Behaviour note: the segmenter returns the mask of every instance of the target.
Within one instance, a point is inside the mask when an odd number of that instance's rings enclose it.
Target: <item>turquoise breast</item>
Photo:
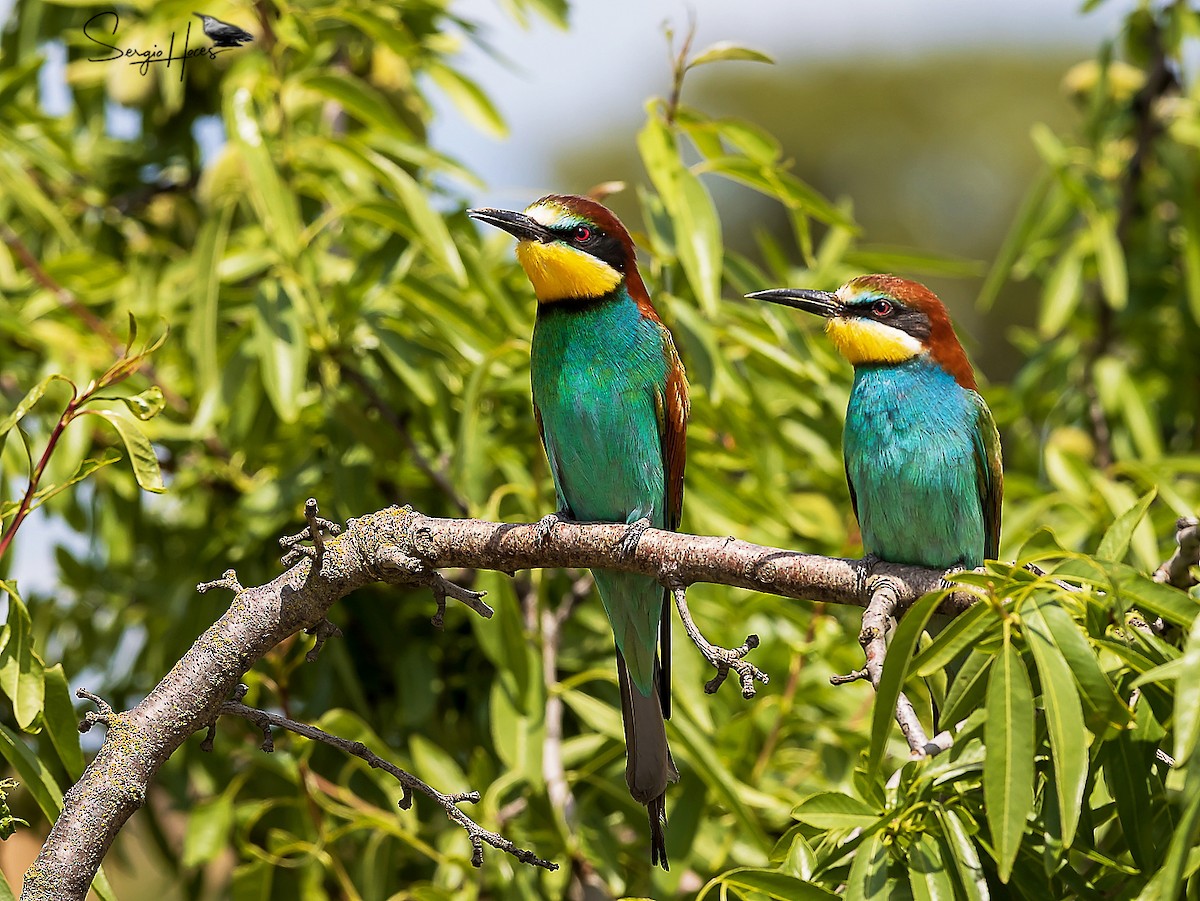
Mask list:
[[[559,495],[578,519],[630,522],[647,516],[657,528],[665,523],[665,481],[655,399],[667,379],[667,363],[658,324],[643,317],[624,288],[609,299],[582,308],[548,303],[539,310],[532,341],[531,358],[533,401],[541,413],[547,453]]]
[[[968,391],[925,355],[901,365],[857,367],[845,424],[844,449],[847,475],[855,495],[864,550],[887,561],[943,568],[980,566],[985,555],[985,528],[979,485],[976,445],[977,414]]]

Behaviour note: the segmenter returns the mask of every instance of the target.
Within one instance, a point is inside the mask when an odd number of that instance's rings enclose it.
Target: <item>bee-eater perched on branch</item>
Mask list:
[[[687,381],[670,333],[660,320],[637,269],[635,245],[624,226],[608,209],[587,197],[550,194],[520,212],[490,209],[469,210],[470,216],[503,229],[518,238],[517,257],[533,285],[538,307],[530,352],[534,410],[556,488],[559,511],[543,520],[546,535],[559,518],[627,523],[630,527],[623,547],[631,554],[644,528],[677,529],[682,507],[686,423],[689,409]],[[668,868],[665,840],[665,788],[679,777],[667,744],[664,719],[670,716],[670,611],[663,585],[644,575],[598,570],[593,574],[614,634],[627,755],[626,780],[633,798],[649,807],[652,863]]]
[[[940,568],[973,568],[998,555],[1003,487],[1000,440],[991,412],[977,390],[975,376],[942,303],[929,289],[917,283],[890,275],[866,275],[851,280],[835,292],[776,288],[747,295],[797,308],[827,318],[826,331],[839,351],[856,369],[845,421],[844,457],[852,504],[859,522],[865,552],[886,561]]]

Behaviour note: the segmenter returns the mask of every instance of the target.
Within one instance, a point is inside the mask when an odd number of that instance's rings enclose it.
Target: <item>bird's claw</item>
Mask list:
[[[535,526],[535,542],[539,547],[545,544],[549,539],[555,527],[569,518],[566,510],[559,510],[542,517]]]
[[[644,532],[652,526],[648,517],[643,517],[629,524],[625,533],[620,541],[619,552],[622,557],[627,559],[633,556]]]

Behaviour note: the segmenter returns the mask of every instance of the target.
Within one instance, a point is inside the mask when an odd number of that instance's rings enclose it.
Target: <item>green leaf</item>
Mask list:
[[[25,789],[29,791],[44,816],[52,823],[58,818],[62,805],[62,791],[46,766],[39,760],[16,732],[0,722],[0,755],[16,770],[17,777]]]
[[[226,791],[221,794],[193,805],[188,812],[181,864],[185,867],[192,867],[209,863],[229,847],[234,824],[234,800]]]
[[[1087,210],[1087,219],[1093,243],[1093,248],[1102,289],[1106,301],[1111,308],[1121,311],[1128,305],[1128,280],[1124,256],[1116,231],[1116,211],[1101,214],[1098,210]]]
[[[411,138],[409,131],[401,125],[396,112],[383,94],[368,83],[345,72],[331,71],[327,69],[303,70],[295,79],[297,84],[321,94],[337,103],[351,116],[365,125],[384,133],[392,133],[403,139]]]
[[[84,769],[84,763],[78,727],[78,717],[74,709],[68,684],[61,663],[45,670],[45,701],[43,713],[43,723],[52,743],[70,778],[74,781],[78,780]]]
[[[836,895],[815,884],[776,870],[743,867],[728,871],[720,876],[718,884],[726,885],[734,889],[758,892],[780,901],[823,901],[823,899],[837,899]]]
[[[140,420],[146,421],[158,415],[165,408],[165,402],[162,390],[157,385],[152,387],[137,395],[120,397],[119,400],[126,405],[130,412]]]
[[[1024,618],[1034,621],[1035,616],[1040,618],[1058,650],[1062,654],[1079,689],[1085,718],[1089,729],[1097,735],[1103,735],[1107,727],[1122,728],[1132,719],[1129,708],[1117,694],[1114,686],[1100,665],[1097,655],[1077,624],[1053,597],[1041,597],[1023,613]]]
[[[987,677],[995,655],[976,649],[969,654],[961,667],[952,679],[947,693],[945,709],[941,712],[939,724],[944,727],[951,726],[963,720],[980,705],[986,689]]]
[[[1040,224],[1046,196],[1054,181],[1051,172],[1044,170],[1039,176],[1024,198],[1013,224],[995,257],[994,261],[980,290],[977,306],[983,311],[990,310],[1019,257]]]
[[[720,310],[720,289],[723,249],[719,216],[710,194],[699,178],[681,165],[675,175],[678,189],[677,205],[674,209],[667,205],[675,227],[677,251],[689,282],[698,299],[701,308],[708,316],[717,317]]]
[[[1157,494],[1157,489],[1152,489],[1132,506],[1116,518],[1105,534],[1096,553],[1099,558],[1116,562],[1121,560],[1127,552],[1134,530],[1144,517]]]
[[[427,193],[409,173],[379,153],[370,152],[366,155],[371,162],[387,179],[411,220],[414,240],[426,249],[435,262],[439,263],[454,279],[458,286],[465,288],[468,282],[466,271],[455,242],[449,231],[445,221],[430,204]]]
[[[1144,613],[1152,617],[1160,617],[1179,626],[1189,628],[1200,609],[1200,605],[1185,592],[1164,583],[1155,582],[1143,573],[1125,564],[1104,563],[1104,567],[1112,580],[1115,591],[1126,596]]]
[[[1062,843],[1065,848],[1071,848],[1083,803],[1089,762],[1081,705],[1069,665],[1054,643],[1048,627],[1035,605],[1029,605],[1023,621],[1027,640],[1040,676],[1048,732],[1055,772],[1055,784],[1059,808]]]
[[[945,858],[953,862],[957,870],[958,882],[967,901],[988,901],[990,895],[985,877],[975,844],[958,814],[955,810],[938,807],[935,812],[943,827],[943,838],[950,850]]]
[[[75,394],[75,385],[63,375],[53,374],[43,379],[27,392],[25,396],[11,413],[0,421],[0,445],[7,434],[38,402],[42,397],[50,384],[55,381],[61,381],[69,385],[72,390],[72,398]]]
[[[676,254],[705,315],[714,319],[720,315],[719,303],[722,259],[723,253],[719,218],[710,195],[697,176],[685,167],[679,157],[675,137],[669,128],[652,112],[645,126],[638,136],[638,145],[643,164],[672,222]]]
[[[432,61],[426,71],[468,121],[485,133],[498,140],[508,137],[508,129],[501,115],[483,90],[473,81],[454,69]]]
[[[964,651],[977,645],[989,631],[999,628],[1000,622],[991,606],[983,603],[976,603],[951,621],[933,640],[931,644],[914,657],[911,666],[912,673],[923,678],[941,670]]]
[[[42,711],[44,699],[44,682],[43,663],[34,650],[31,619],[24,603],[16,596],[10,594],[7,624],[9,628],[9,640],[0,655],[0,689],[11,700],[17,725],[23,730],[30,726]]]
[[[792,816],[799,821],[821,829],[843,829],[868,828],[876,824],[882,815],[861,801],[845,794],[834,792],[828,792],[812,796],[793,809]]]
[[[989,679],[984,741],[987,751],[984,768],[984,793],[986,813],[996,857],[998,876],[1005,884],[1009,880],[1025,828],[1025,821],[1033,805],[1034,753],[1034,724],[1032,691],[1028,675],[1019,653],[1007,636]]]
[[[1178,661],[1180,669],[1176,683],[1174,711],[1175,731],[1173,754],[1177,766],[1183,767],[1191,760],[1200,736],[1200,616],[1192,624],[1182,658]]]
[[[893,897],[888,877],[888,867],[890,856],[879,835],[875,833],[870,835],[861,843],[856,852],[847,877],[845,897],[848,901],[889,901]]]
[[[770,64],[774,64],[774,59],[766,53],[726,41],[722,41],[709,46],[700,52],[687,63],[687,68],[692,68],[714,62],[721,61],[750,61]]]
[[[934,837],[928,833],[921,833],[910,846],[907,862],[909,881],[913,897],[917,901],[955,901],[956,895],[952,881],[938,843]]]
[[[892,636],[876,695],[872,716],[871,734],[867,762],[867,775],[870,779],[877,773],[881,764],[887,739],[891,732],[897,702],[908,673],[917,644],[929,618],[945,596],[945,592],[930,592],[917,600],[901,618]]]
[[[1080,242],[1075,242],[1063,252],[1045,282],[1038,320],[1038,333],[1043,338],[1054,337],[1063,329],[1083,297],[1083,265],[1084,253]]]
[[[309,351],[308,342],[298,310],[285,285],[274,279],[263,279],[259,284],[255,299],[254,333],[256,354],[259,360],[263,385],[275,411],[284,422],[293,423],[299,418],[301,394],[306,386]]]
[[[113,425],[124,444],[135,477],[141,489],[155,493],[161,493],[165,491],[159,464],[152,445],[136,420],[119,410],[108,410],[89,409],[82,411],[84,415],[93,415],[101,417]]]
[[[1200,784],[1199,771],[1194,766],[1189,769],[1183,796],[1188,799],[1171,838],[1163,864],[1137,897],[1136,901],[1173,901],[1186,896],[1185,867],[1200,837]]]
[[[1136,865],[1146,873],[1157,864],[1155,849],[1154,811],[1149,777],[1152,771],[1153,747],[1147,743],[1136,741],[1129,732],[1122,732],[1103,746],[1100,759],[1106,787],[1116,803],[1117,815],[1131,855]]]
[[[230,136],[245,165],[244,182],[247,194],[269,240],[287,260],[294,260],[300,252],[301,217],[296,196],[287,187],[272,159],[257,118],[257,113],[250,89],[242,85],[231,93],[226,117],[233,125]]]

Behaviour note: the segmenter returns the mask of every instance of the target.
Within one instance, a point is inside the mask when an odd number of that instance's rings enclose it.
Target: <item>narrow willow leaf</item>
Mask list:
[[[988,672],[994,659],[993,654],[976,649],[971,652],[959,670],[952,679],[947,693],[945,709],[941,712],[940,723],[943,727],[951,726],[963,720],[981,704],[986,689]]]
[[[821,829],[841,829],[868,828],[876,823],[882,815],[856,798],[838,792],[828,792],[812,796],[793,809],[792,816],[799,821]]]
[[[1136,901],[1173,901],[1186,896],[1185,867],[1200,837],[1200,779],[1195,774],[1200,773],[1194,767],[1189,770],[1183,794],[1187,801],[1168,846],[1167,854],[1161,867],[1137,897]]]
[[[910,846],[907,864],[909,881],[914,901],[955,901],[956,895],[947,862],[943,857],[941,847],[935,838],[928,833],[921,833]]]
[[[136,420],[119,410],[109,410],[87,409],[82,414],[99,416],[113,425],[123,442],[137,482],[142,489],[155,493],[161,493],[165,491],[159,464],[152,445]]]
[[[1092,210],[1087,212],[1087,219],[1094,246],[1094,252],[1102,289],[1107,305],[1116,310],[1123,310],[1128,302],[1128,280],[1124,255],[1116,233],[1116,212],[1102,214],[1098,211]]]
[[[245,185],[247,195],[270,241],[286,260],[295,259],[300,250],[301,217],[296,196],[285,187],[285,183],[272,159],[257,118],[257,113],[251,92],[248,87],[239,87],[233,92],[226,118],[233,123],[231,138],[239,147],[246,166]]]
[[[995,852],[998,876],[1003,883],[1009,882],[1024,831],[1025,821],[1033,805],[1034,755],[1034,728],[1033,699],[1030,681],[1020,654],[1010,641],[1006,640],[993,666],[988,686],[984,741],[987,751],[984,769],[984,792],[986,813]]]
[[[988,632],[999,628],[1001,622],[993,608],[986,603],[977,603],[958,616],[933,639],[932,643],[913,659],[911,669],[918,676],[925,678],[941,670],[961,653],[978,644]]]
[[[950,850],[946,858],[953,862],[957,870],[958,882],[967,901],[989,901],[990,893],[976,847],[962,820],[956,811],[938,807],[936,814],[943,827],[943,838]]]
[[[980,291],[977,306],[982,312],[990,309],[1020,256],[1041,221],[1046,196],[1054,181],[1051,172],[1044,170],[1039,176],[1024,198],[1011,228],[1005,238]]]
[[[1157,863],[1155,850],[1156,838],[1153,826],[1154,812],[1151,801],[1152,793],[1149,782],[1153,757],[1153,746],[1136,740],[1129,732],[1123,732],[1104,744],[1101,762],[1106,787],[1116,803],[1117,816],[1135,864],[1145,872],[1153,868]]]
[[[1150,505],[1157,495],[1157,491],[1152,489],[1132,506],[1119,515],[1107,530],[1096,552],[1096,556],[1105,560],[1120,561],[1127,553],[1134,530],[1144,517]]]
[[[718,61],[750,61],[770,64],[774,64],[774,59],[766,53],[726,41],[722,41],[714,44],[701,51],[687,63],[687,67],[691,68]]]
[[[61,663],[44,671],[45,694],[43,724],[67,773],[73,781],[77,781],[83,771],[84,763],[78,726],[79,719],[74,710],[68,685]]]
[[[234,806],[232,798],[225,792],[217,796],[194,805],[189,809],[182,853],[182,866],[189,867],[206,864],[212,861],[229,846],[234,823]]]
[[[278,280],[271,279],[260,282],[254,309],[255,348],[259,363],[263,385],[275,411],[284,422],[294,422],[299,418],[300,396],[307,381],[308,341],[298,312],[288,293]]]
[[[1200,617],[1197,617],[1192,626],[1184,651],[1183,657],[1179,660],[1180,670],[1177,678],[1174,709],[1175,735],[1173,754],[1177,766],[1185,766],[1191,761],[1200,735]]]
[[[720,222],[715,205],[708,190],[700,179],[680,164],[675,176],[678,187],[678,205],[673,209],[667,206],[675,224],[677,250],[682,264],[703,311],[709,316],[718,317],[720,309],[720,289],[723,249]]]
[[[1064,251],[1046,279],[1038,320],[1038,333],[1043,338],[1049,338],[1058,334],[1066,325],[1082,297],[1083,281],[1082,276],[1084,253],[1077,241]]]
[[[1116,689],[1100,665],[1097,654],[1070,615],[1051,597],[1037,599],[1036,614],[1044,624],[1055,645],[1067,662],[1072,676],[1079,687],[1085,721],[1094,734],[1103,735],[1107,727],[1122,728],[1131,720],[1129,708],[1116,693]],[[1024,615],[1031,618],[1034,612],[1026,610]]]
[[[889,852],[876,832],[867,837],[857,849],[846,882],[845,898],[849,901],[889,901],[893,896],[888,876]]]
[[[26,606],[19,597],[10,594],[7,624],[9,631],[9,638],[0,657],[0,688],[12,703],[14,715],[18,726],[23,730],[32,724],[42,711],[44,700],[44,666],[33,648],[34,639],[31,620]]]
[[[314,69],[302,72],[295,80],[299,84],[336,102],[351,116],[366,125],[383,133],[393,133],[406,140],[411,136],[384,95],[370,84],[346,72],[326,69]]]
[[[1040,676],[1048,732],[1055,772],[1055,781],[1063,846],[1070,849],[1075,836],[1087,781],[1089,760],[1082,711],[1077,688],[1066,660],[1054,644],[1049,629],[1036,606],[1028,605],[1024,619],[1026,637]]]
[[[719,883],[738,890],[757,892],[780,901],[825,901],[825,899],[837,899],[837,895],[815,884],[779,871],[754,868],[738,868],[722,874],[719,878]]]
[[[911,606],[900,620],[892,636],[877,692],[872,716],[871,737],[868,752],[867,776],[871,777],[879,770],[888,736],[891,732],[896,705],[909,670],[914,652],[928,619],[944,597],[944,592],[933,592],[924,596]]]
[[[426,70],[430,76],[468,121],[485,133],[496,139],[502,139],[508,136],[508,128],[498,110],[482,89],[476,83],[459,72],[449,67],[431,62]]]
[[[10,414],[0,421],[0,444],[11,429],[35,406],[42,397],[50,384],[55,381],[61,381],[71,386],[73,396],[75,387],[73,383],[63,375],[53,374],[43,379],[31,388]]]

